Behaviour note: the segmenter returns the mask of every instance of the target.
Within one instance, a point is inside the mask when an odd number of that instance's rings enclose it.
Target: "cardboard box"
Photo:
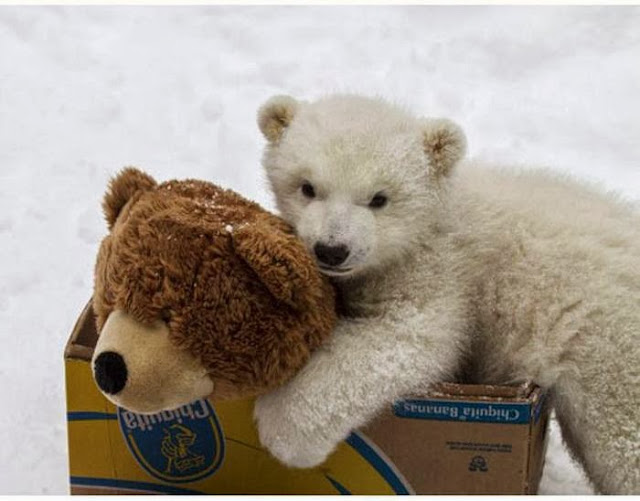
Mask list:
[[[535,493],[541,476],[545,454],[548,407],[540,389],[528,383],[517,387],[441,384],[427,396],[398,402],[369,426],[352,434],[322,466],[304,470],[286,468],[261,447],[252,420],[253,401],[212,402],[201,400],[175,410],[152,415],[139,415],[117,407],[104,398],[95,385],[91,373],[90,360],[97,336],[90,302],[82,313],[73,331],[65,352],[70,477],[71,493],[144,493],[347,494],[476,493],[508,494]]]

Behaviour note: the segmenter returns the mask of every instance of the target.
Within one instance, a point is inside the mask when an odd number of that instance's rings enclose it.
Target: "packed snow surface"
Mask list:
[[[0,493],[64,493],[68,491],[62,351],[67,337],[92,288],[92,269],[99,241],[106,231],[99,206],[108,178],[124,165],[138,165],[160,179],[192,177],[208,179],[234,189],[274,209],[260,166],[261,138],[255,124],[256,109],[267,97],[280,92],[309,100],[337,90],[385,96],[427,115],[449,117],[461,123],[469,137],[469,155],[495,162],[546,166],[597,181],[634,199],[640,198],[640,8],[626,7],[73,7],[0,7],[0,336],[0,396],[1,402]],[[554,425],[541,489],[543,493],[591,493],[580,469],[569,459]]]

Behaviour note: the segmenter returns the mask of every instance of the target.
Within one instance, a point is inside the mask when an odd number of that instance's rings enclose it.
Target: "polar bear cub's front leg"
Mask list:
[[[261,442],[276,458],[289,466],[305,468],[319,465],[351,431],[364,425],[386,406],[398,398],[425,389],[430,383],[447,377],[455,371],[461,351],[462,329],[455,321],[456,316],[442,316],[443,308],[432,308],[440,314],[421,312],[411,305],[404,305],[387,314],[373,318],[341,320],[330,342],[315,353],[306,367],[286,385],[267,395],[261,397],[256,401],[255,416]]]

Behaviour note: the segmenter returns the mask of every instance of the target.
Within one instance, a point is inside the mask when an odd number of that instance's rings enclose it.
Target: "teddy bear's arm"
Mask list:
[[[295,467],[310,467],[320,464],[351,431],[364,425],[385,407],[401,397],[425,388],[431,383],[445,379],[455,373],[463,348],[463,329],[458,312],[449,304],[434,305],[427,311],[419,311],[411,305],[395,308],[393,312],[378,318],[350,320],[340,320],[330,341],[313,355],[307,366],[286,385],[256,400],[255,415],[261,442],[274,456],[287,465]]]

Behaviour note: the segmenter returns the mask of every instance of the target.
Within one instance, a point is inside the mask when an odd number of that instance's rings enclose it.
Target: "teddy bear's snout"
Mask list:
[[[113,351],[108,351],[99,354],[96,358],[94,364],[94,372],[96,383],[102,391],[111,395],[115,395],[123,390],[126,384],[128,376],[127,367],[123,357],[119,354]]]
[[[176,408],[200,398],[206,397],[213,392],[214,384],[206,369],[195,356],[171,342],[169,329],[166,323],[159,320],[153,324],[142,324],[130,314],[122,310],[115,310],[108,317],[102,328],[96,345],[92,362],[94,379],[98,387],[111,402],[134,412],[153,413]]]

